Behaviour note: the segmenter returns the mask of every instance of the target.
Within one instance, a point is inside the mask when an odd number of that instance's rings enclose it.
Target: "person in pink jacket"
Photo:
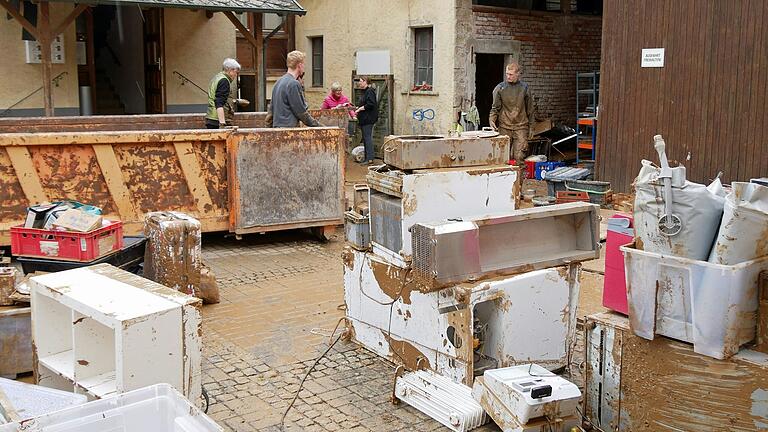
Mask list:
[[[334,82],[331,86],[331,90],[329,94],[325,98],[321,106],[321,109],[333,109],[339,107],[349,107],[354,108],[351,104],[349,98],[342,93],[342,88],[339,82]],[[349,111],[350,118],[355,118],[355,113],[354,109]]]

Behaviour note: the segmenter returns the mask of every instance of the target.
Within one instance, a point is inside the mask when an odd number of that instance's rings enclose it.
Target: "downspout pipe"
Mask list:
[[[266,52],[269,39],[282,29],[286,22],[287,14],[280,14],[281,20],[279,25],[267,35],[264,37],[262,42],[261,57],[259,72],[260,96],[258,109],[262,112],[266,111],[266,99],[267,101],[266,92],[266,58],[267,60]]]

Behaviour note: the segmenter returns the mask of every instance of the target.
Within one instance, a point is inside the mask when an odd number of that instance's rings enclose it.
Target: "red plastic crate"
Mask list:
[[[123,246],[122,221],[113,221],[108,225],[90,232],[86,233],[25,228],[23,226],[11,227],[11,245],[12,255],[18,256],[51,258],[62,260],[87,262],[120,250]]]
[[[526,169],[526,178],[530,179],[534,179],[535,177],[535,169],[537,162],[533,161],[525,161]]]

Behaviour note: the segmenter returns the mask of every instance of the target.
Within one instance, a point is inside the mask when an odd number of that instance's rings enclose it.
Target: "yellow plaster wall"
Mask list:
[[[180,80],[172,73],[175,70],[186,76],[205,90],[210,80],[221,68],[223,60],[228,57],[236,57],[236,29],[223,13],[217,13],[209,20],[202,10],[194,11],[183,9],[166,8],[165,19],[166,97],[168,105],[193,104],[207,105],[207,96],[197,88],[189,84],[182,85]]]
[[[15,20],[7,20],[5,9],[0,8],[0,52],[2,56],[0,63],[0,111],[4,110],[43,85],[41,64],[25,64],[25,43],[21,39],[22,26]],[[54,64],[52,68],[52,78],[63,72],[68,72],[59,82],[59,87],[53,86],[53,100],[55,108],[79,108],[75,23],[68,25],[64,33],[65,64]],[[69,3],[50,3],[50,9],[52,26],[56,26],[73,10],[73,5]],[[44,105],[42,89],[24,102],[14,107],[14,109],[43,109]]]
[[[340,82],[344,88],[344,94],[350,95],[351,75],[355,65],[355,51],[363,50],[385,49],[390,51],[391,71],[395,78],[394,99],[394,128],[396,134],[425,133],[446,133],[452,122],[454,82],[455,18],[455,0],[302,0],[301,4],[308,12],[306,16],[296,18],[296,47],[307,54],[305,83],[307,98],[310,108],[318,108],[334,80]],[[411,27],[433,26],[434,48],[434,95],[422,95],[409,93],[413,79],[413,46]],[[311,49],[309,37],[322,36],[324,44],[324,88],[311,88]],[[412,111],[433,109],[435,115],[433,120],[414,120]]]

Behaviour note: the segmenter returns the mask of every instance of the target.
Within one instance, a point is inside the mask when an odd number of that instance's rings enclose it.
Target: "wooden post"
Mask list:
[[[257,81],[261,79],[260,74],[262,66],[263,35],[263,13],[254,13],[254,32],[257,43],[254,50],[254,68],[255,76]],[[256,108],[258,109],[258,101],[262,101],[261,87],[260,82],[255,82],[255,99],[252,103],[256,104]]]
[[[50,21],[49,1],[41,1],[39,5],[40,9],[40,19],[38,25],[39,34],[38,41],[41,47],[43,88],[45,115],[46,117],[54,116],[54,110],[51,79],[52,79],[51,47],[52,39]]]

